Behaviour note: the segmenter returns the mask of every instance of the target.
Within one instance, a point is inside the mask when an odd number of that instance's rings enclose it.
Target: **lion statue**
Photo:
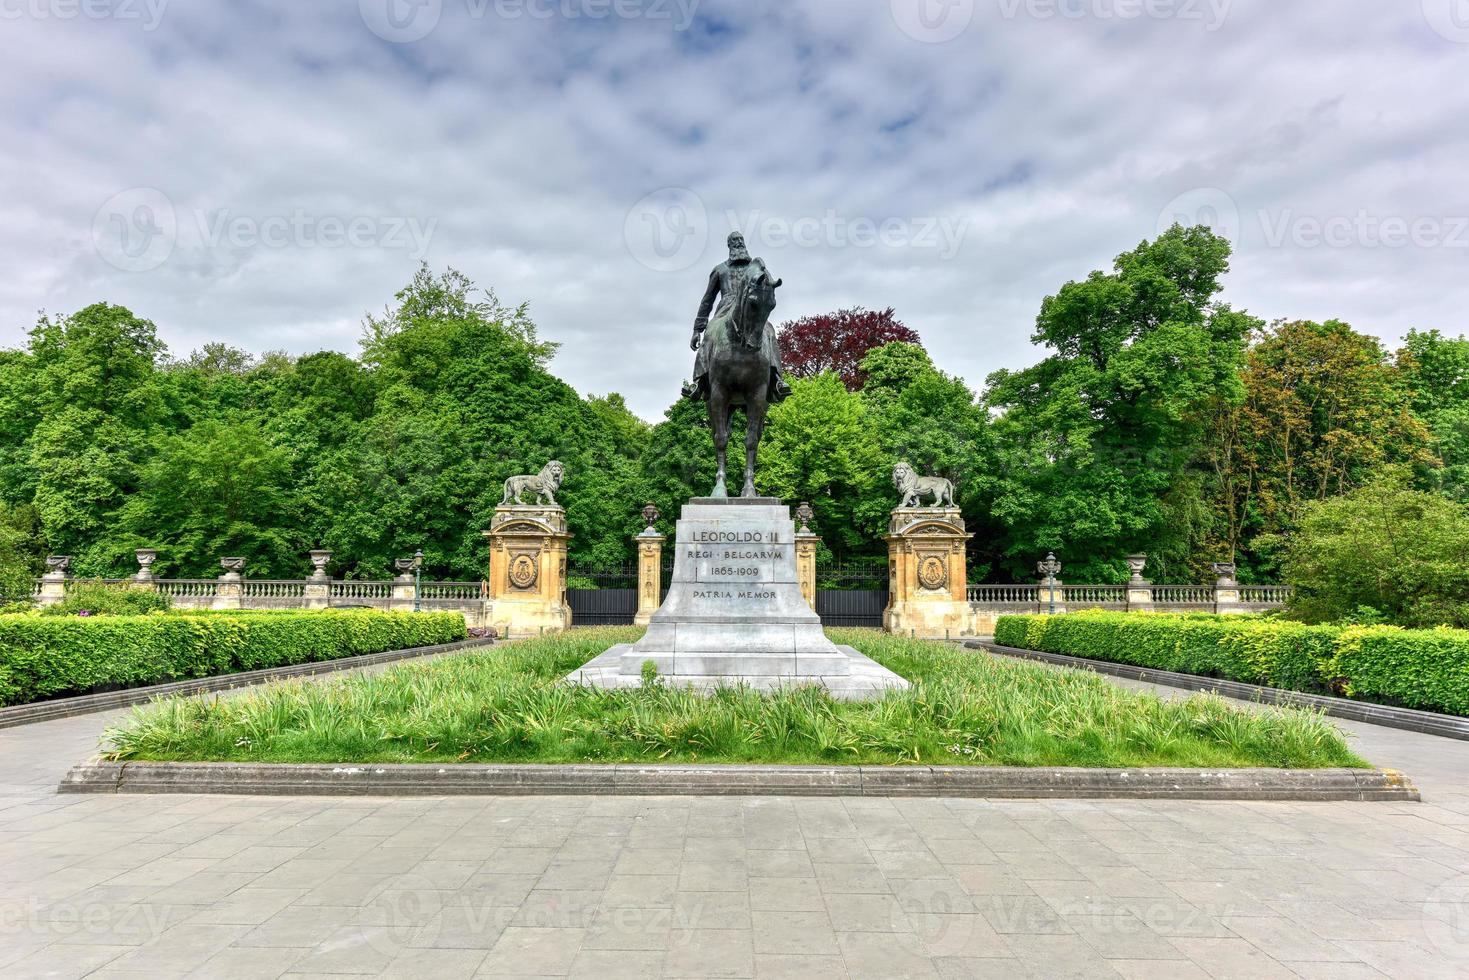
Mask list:
[[[932,507],[955,506],[954,498],[955,490],[954,485],[950,480],[937,477],[920,477],[908,463],[900,462],[895,466],[892,477],[894,485],[902,495],[901,508],[920,507],[923,496],[933,497]]]
[[[536,496],[536,504],[544,506],[559,506],[555,498],[555,493],[559,490],[564,479],[565,469],[560,461],[550,461],[537,475],[515,476],[506,481],[502,506],[513,504],[524,507],[523,495],[532,491]]]

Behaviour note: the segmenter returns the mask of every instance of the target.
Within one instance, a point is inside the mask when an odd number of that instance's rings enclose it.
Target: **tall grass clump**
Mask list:
[[[561,679],[613,644],[635,640],[639,631],[619,628],[582,630],[397,667],[369,676],[278,683],[234,697],[165,700],[137,710],[127,724],[107,734],[114,759],[367,763],[371,762],[929,764],[1052,766],[1325,767],[1366,765],[1351,753],[1338,731],[1317,715],[1289,710],[1243,710],[1209,695],[1174,702],[1120,688],[1095,675],[991,658],[952,646],[856,630],[832,630],[833,639],[856,647],[912,682],[912,688],[865,702],[838,702],[816,687],[798,687],[767,694],[736,686],[702,694],[661,682],[633,690],[607,691],[569,685]]]

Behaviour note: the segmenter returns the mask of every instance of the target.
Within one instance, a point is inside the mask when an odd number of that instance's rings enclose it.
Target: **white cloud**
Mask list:
[[[1457,248],[1453,222],[1469,215],[1463,172],[1469,48],[1434,29],[1438,0],[1416,2],[1235,0],[1217,25],[1206,0],[953,3],[889,0],[702,2],[691,30],[673,30],[687,5],[643,0],[637,17],[496,16],[496,0],[442,0],[438,25],[419,42],[393,45],[370,32],[354,4],[164,5],[156,31],[120,16],[56,18],[68,0],[0,0],[0,222],[0,343],[19,344],[39,307],[64,312],[103,298],[152,318],[178,353],[217,339],[257,350],[354,349],[362,313],[380,309],[413,273],[417,251],[384,232],[395,221],[432,229],[423,255],[435,269],[452,264],[513,303],[528,301],[544,336],[565,343],[555,369],[584,392],[623,391],[640,414],[656,418],[675,395],[689,358],[684,347],[708,266],[719,260],[729,213],[759,212],[771,229],[821,228],[803,244],[751,240],[785,281],[780,318],[846,306],[895,307],[946,367],[978,386],[989,371],[1034,361],[1028,338],[1041,298],[1153,234],[1163,208],[1191,190],[1219,188],[1240,214],[1240,239],[1225,299],[1262,317],[1340,317],[1391,342],[1412,326],[1460,331],[1469,291],[1469,230]],[[629,211],[651,191],[691,188],[708,216],[708,246],[693,264],[662,273],[639,263],[624,236]],[[162,264],[132,273],[107,262],[94,245],[93,222],[104,202],[134,188],[157,188],[172,206],[178,234]],[[208,227],[223,209],[254,229],[290,227],[277,244],[209,240]],[[946,43],[915,41],[912,24],[969,8],[973,20]],[[1450,240],[1382,247],[1369,232],[1395,220]],[[915,232],[928,220],[964,230],[956,252],[923,246]],[[356,244],[320,245],[321,230],[357,221],[377,230]],[[524,10],[613,10],[612,0],[525,0]],[[861,232],[887,223],[904,233],[870,246]],[[1315,224],[1345,232],[1337,244],[1311,244]],[[137,233],[149,217],[133,207],[118,216]],[[1164,16],[1117,17],[1135,8]]]

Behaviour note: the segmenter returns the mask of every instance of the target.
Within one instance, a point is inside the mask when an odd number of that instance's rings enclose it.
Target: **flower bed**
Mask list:
[[[914,683],[910,689],[865,702],[835,702],[820,688],[802,687],[767,693],[734,687],[707,694],[659,683],[638,689],[612,691],[572,686],[561,679],[613,644],[635,640],[641,631],[622,628],[579,630],[361,675],[272,684],[229,699],[178,698],[139,709],[127,726],[107,733],[114,759],[173,761],[373,763],[640,763],[1065,766],[1070,767],[1329,768],[1362,766],[1333,725],[1312,713],[1290,710],[1250,711],[1206,694],[1176,702],[1125,690],[1093,674],[980,656],[948,644],[919,641],[863,630],[832,630],[833,640],[853,646]]]

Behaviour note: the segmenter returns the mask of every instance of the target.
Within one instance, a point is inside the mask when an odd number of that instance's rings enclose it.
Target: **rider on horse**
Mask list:
[[[695,322],[691,348],[697,352],[693,382],[683,384],[683,396],[696,400],[707,400],[709,396],[707,339],[711,313],[715,321],[730,320],[744,290],[751,282],[770,275],[762,259],[750,257],[742,234],[736,230],[728,238],[730,259],[713,270]],[[766,357],[772,365],[768,401],[776,405],[790,395],[791,390],[784,380],[775,329],[766,322],[760,344]],[[715,310],[716,297],[720,302]]]

